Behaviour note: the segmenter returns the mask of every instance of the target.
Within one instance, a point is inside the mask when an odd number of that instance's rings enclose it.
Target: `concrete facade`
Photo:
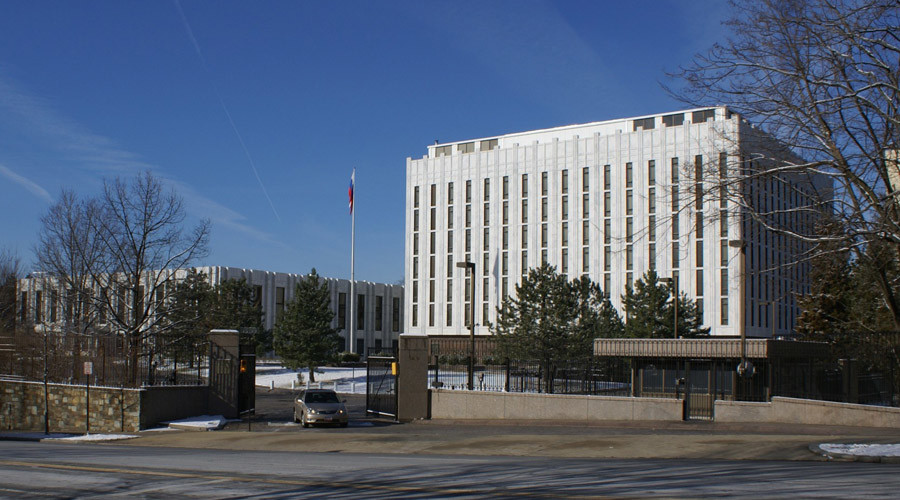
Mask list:
[[[650,398],[610,397],[524,393],[506,393],[443,390],[431,389],[431,419],[490,419],[581,421],[626,421],[631,420],[654,421],[666,421],[681,420],[683,415],[683,402],[676,399]]]
[[[651,269],[661,277],[676,277],[679,289],[701,306],[704,325],[710,327],[712,335],[769,336],[790,333],[799,311],[793,295],[808,290],[808,268],[805,264],[789,269],[785,266],[807,249],[756,225],[716,187],[726,178],[735,178],[746,165],[754,165],[753,148],[767,138],[726,106],[545,129],[428,146],[428,153],[420,159],[407,158],[406,215],[406,333],[433,335],[465,334],[469,308],[474,302],[476,334],[489,335],[488,322],[495,322],[496,308],[530,269],[548,263],[570,278],[585,275],[601,286],[621,312],[624,289]],[[806,177],[745,187],[755,203],[791,213],[786,223],[807,227],[812,219],[789,209],[806,203],[814,185]],[[462,261],[475,263],[475,298],[469,297],[467,270],[455,266]]]
[[[871,427],[900,428],[900,408],[780,397],[773,397],[770,402],[715,401],[715,420],[719,422],[777,423],[816,425],[862,426]]]
[[[525,393],[504,393],[431,389],[430,418],[456,420],[497,420],[506,419],[521,420],[583,422],[614,421],[679,421],[684,419],[683,400],[671,398],[616,397]],[[715,422],[823,425],[900,428],[900,408],[886,407],[790,398],[774,397],[771,402],[757,402],[715,401]]]

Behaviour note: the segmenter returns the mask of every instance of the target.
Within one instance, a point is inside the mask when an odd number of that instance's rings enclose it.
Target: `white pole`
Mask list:
[[[348,298],[350,307],[349,330],[348,338],[350,343],[349,352],[356,352],[355,331],[355,320],[356,316],[355,311],[356,302],[355,285],[355,228],[356,198],[355,175],[355,167],[351,177],[352,187],[353,191],[351,203],[351,259],[350,282],[350,295]],[[357,353],[361,355],[364,353]]]

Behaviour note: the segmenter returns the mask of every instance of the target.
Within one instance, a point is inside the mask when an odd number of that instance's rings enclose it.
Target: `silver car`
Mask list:
[[[339,400],[336,393],[332,390],[318,389],[311,389],[300,392],[294,403],[294,421],[300,423],[305,427],[315,424],[338,424],[342,427],[347,427],[349,420],[349,416],[343,401]]]

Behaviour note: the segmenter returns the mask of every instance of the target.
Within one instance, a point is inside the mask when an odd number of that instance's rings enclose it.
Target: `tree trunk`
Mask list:
[[[310,383],[314,383],[315,381],[315,374],[314,376],[315,371],[315,367],[311,366],[309,368],[309,375],[308,379]]]

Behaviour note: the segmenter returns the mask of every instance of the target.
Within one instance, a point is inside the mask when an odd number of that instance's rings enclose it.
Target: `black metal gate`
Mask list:
[[[684,398],[684,420],[712,420],[714,416],[714,404],[716,389],[716,380],[714,364],[708,360],[690,360],[684,362],[683,382]]]
[[[392,349],[378,348],[371,348],[370,353],[367,357],[367,374],[366,411],[367,415],[377,415],[397,418],[397,391],[396,387],[397,359]]]

